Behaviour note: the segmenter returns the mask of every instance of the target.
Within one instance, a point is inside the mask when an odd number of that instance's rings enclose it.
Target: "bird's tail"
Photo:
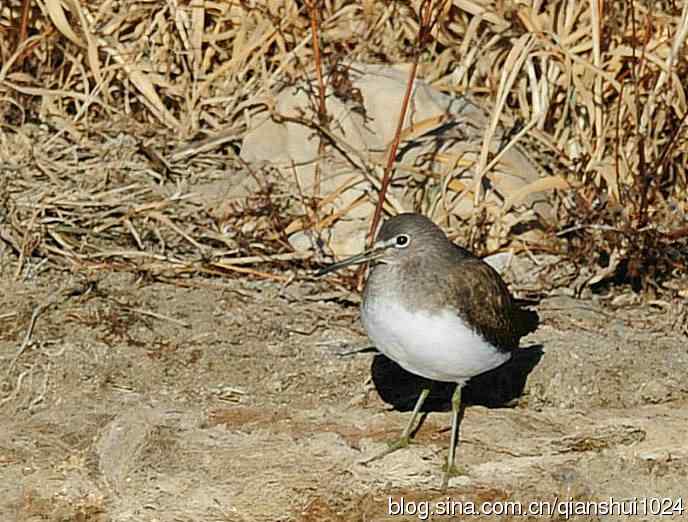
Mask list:
[[[525,305],[532,305],[533,301],[521,300],[516,300],[515,304],[517,309],[516,318],[516,323],[519,327],[519,332],[520,336],[524,336],[535,331],[539,325],[540,319],[537,311],[522,307]]]

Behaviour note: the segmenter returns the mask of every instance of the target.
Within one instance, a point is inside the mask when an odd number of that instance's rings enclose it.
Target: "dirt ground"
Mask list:
[[[389,502],[474,501],[602,500],[653,497],[677,499],[686,492],[688,465],[688,344],[673,326],[668,312],[660,305],[612,307],[560,295],[540,302],[541,327],[524,341],[513,363],[469,386],[458,454],[462,474],[453,478],[445,494],[438,489],[449,438],[448,387],[438,386],[414,445],[366,466],[359,462],[385,447],[406,422],[420,382],[374,354],[341,355],[367,345],[354,300],[326,282],[297,278],[288,284],[258,281],[187,278],[169,284],[142,280],[129,273],[100,273],[90,278],[36,265],[35,275],[18,283],[5,255],[0,282],[0,351],[3,371],[0,405],[0,520],[19,521],[348,521],[419,520],[419,515],[394,516]],[[574,520],[645,520],[653,517],[579,516]],[[519,520],[565,520],[564,515],[513,517]],[[457,515],[434,520],[466,519]]]

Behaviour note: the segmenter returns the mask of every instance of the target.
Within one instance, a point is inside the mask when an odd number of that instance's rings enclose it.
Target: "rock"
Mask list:
[[[350,88],[345,92],[333,92],[331,78],[327,80],[327,110],[332,119],[328,128],[337,145],[333,147],[326,138],[305,123],[318,121],[312,110],[313,84],[301,83],[286,88],[276,95],[273,117],[265,113],[254,116],[242,146],[241,157],[248,162],[264,162],[295,175],[304,194],[311,196],[317,193],[328,199],[319,209],[320,216],[339,216],[331,224],[332,233],[325,246],[336,256],[351,255],[363,247],[374,207],[387,149],[393,138],[408,76],[405,69],[384,65],[355,64],[347,71]],[[399,149],[395,174],[388,193],[386,208],[395,212],[419,210],[444,226],[453,227],[469,220],[474,212],[473,200],[474,176],[483,138],[489,125],[489,114],[468,98],[441,93],[422,80],[416,80]],[[534,222],[550,220],[552,210],[544,191],[552,188],[545,185],[536,189],[533,184],[541,179],[542,170],[518,147],[510,147],[502,155],[499,163],[483,180],[489,224],[487,247],[494,251],[514,238],[512,227],[519,223],[519,235],[540,236]],[[313,248],[312,242],[304,240],[302,226],[291,233],[292,244],[297,250]],[[495,155],[508,140],[499,129],[490,145],[491,155]],[[319,146],[321,138],[328,144],[326,156],[319,161]],[[316,190],[316,167],[320,165],[320,188]]]

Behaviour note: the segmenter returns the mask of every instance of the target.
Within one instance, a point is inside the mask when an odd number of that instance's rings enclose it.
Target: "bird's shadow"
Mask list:
[[[406,371],[396,363],[383,355],[378,353],[373,359],[371,369],[373,383],[381,399],[395,409],[401,411],[412,411],[421,391],[429,386],[431,391],[422,408],[422,412],[445,411],[451,410],[451,398],[457,384],[429,380]],[[492,408],[503,407],[522,395],[528,376],[540,361],[544,353],[542,345],[537,344],[515,350],[509,361],[495,369],[473,378],[464,386],[461,397],[463,405],[480,405]]]

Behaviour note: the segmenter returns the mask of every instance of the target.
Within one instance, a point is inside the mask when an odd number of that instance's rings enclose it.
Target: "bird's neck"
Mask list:
[[[365,286],[364,299],[391,300],[415,307],[419,296],[429,296],[434,294],[433,289],[436,290],[438,283],[436,279],[438,273],[443,271],[432,270],[431,263],[421,257],[412,261],[406,261],[395,264],[375,264],[371,269]]]

